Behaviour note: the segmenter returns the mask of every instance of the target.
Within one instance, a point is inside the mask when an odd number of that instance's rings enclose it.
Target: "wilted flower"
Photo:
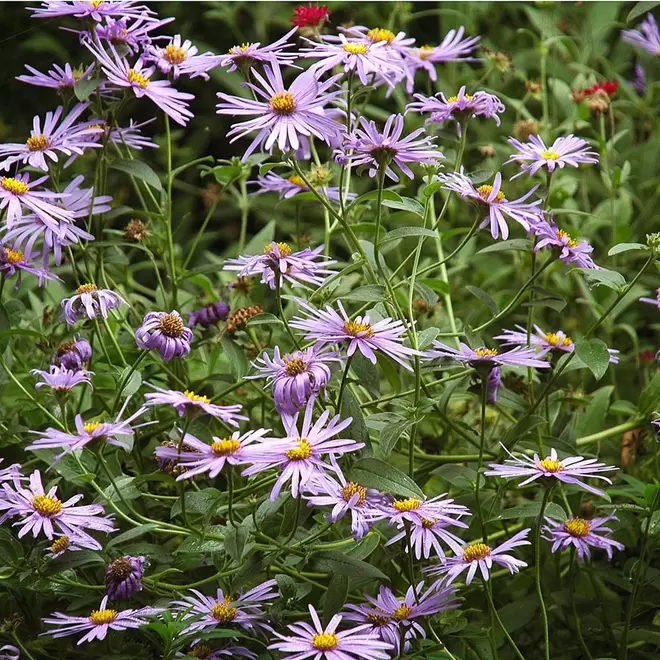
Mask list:
[[[617,520],[614,514],[605,517],[596,518],[589,520],[575,517],[562,521],[557,521],[547,517],[545,518],[547,525],[541,529],[546,533],[545,539],[552,542],[552,552],[559,550],[564,550],[571,546],[575,547],[580,562],[591,557],[591,547],[605,550],[610,561],[614,550],[624,550],[624,545],[608,537],[612,530],[604,525],[611,520]]]
[[[54,365],[51,365],[49,371],[37,370],[32,370],[31,373],[40,375],[43,381],[36,384],[36,389],[46,386],[50,387],[56,392],[61,392],[68,391],[79,384],[86,384],[91,387],[90,377],[95,373],[81,369],[75,370],[70,370],[66,368]]]
[[[622,40],[632,45],[642,49],[656,56],[660,55],[660,32],[657,25],[655,17],[649,12],[640,24],[639,29],[624,30],[621,34]]]
[[[274,63],[282,65],[291,65],[294,60],[299,56],[295,53],[287,53],[283,51],[294,46],[294,44],[288,43],[288,39],[296,32],[297,28],[295,27],[282,37],[271,44],[262,47],[260,42],[250,43],[244,43],[240,45],[233,46],[223,57],[220,63],[221,66],[228,67],[228,72],[252,67],[256,63]]]
[[[76,289],[75,295],[70,298],[63,299],[61,303],[67,323],[71,326],[81,319],[95,319],[100,316],[104,319],[108,319],[108,311],[117,308],[122,304],[128,304],[123,298],[113,291],[106,289],[99,289],[96,285],[87,283],[80,286]]]
[[[59,347],[53,360],[53,364],[67,369],[76,370],[80,369],[90,361],[92,356],[92,348],[90,344],[86,339],[76,338],[76,339],[65,342]]]
[[[150,234],[145,223],[141,219],[134,218],[129,221],[124,229],[124,238],[138,242],[141,242],[148,238]]]
[[[135,337],[137,346],[142,349],[157,350],[163,359],[168,361],[176,357],[183,357],[189,354],[191,349],[190,344],[193,338],[191,329],[185,326],[183,320],[177,311],[173,310],[171,313],[161,312],[150,312],[145,315],[142,325],[137,329]]]
[[[105,579],[108,597],[114,601],[128,599],[134,594],[142,590],[142,580],[144,573],[145,557],[141,556],[124,556],[112,561],[106,570]]]
[[[538,122],[533,119],[523,119],[525,120],[520,120],[515,123],[513,129],[513,135],[520,140],[526,140],[530,138],[530,136],[539,134],[540,128]]]
[[[499,366],[518,366],[542,368],[546,368],[550,366],[548,362],[540,359],[535,348],[520,346],[507,351],[501,352],[496,349],[481,347],[473,349],[461,341],[459,350],[448,346],[437,340],[433,342],[434,349],[427,352],[427,357],[432,359],[439,358],[449,358],[472,366],[487,365],[492,367]]]
[[[196,325],[206,328],[216,325],[218,323],[227,319],[229,315],[230,309],[229,305],[223,301],[217,301],[206,306],[194,312],[190,313],[189,320],[189,325],[194,327]]]
[[[248,307],[240,308],[232,313],[228,318],[225,329],[228,335],[233,335],[238,330],[244,328],[249,320],[254,317],[264,313],[264,309],[259,305],[255,305]],[[239,281],[245,281],[244,278],[239,278]]]
[[[7,644],[0,647],[0,660],[20,660],[20,650],[16,647],[12,645]]]
[[[123,18],[115,19],[107,15],[101,24],[95,26],[93,33],[87,30],[77,31],[82,40],[93,35],[100,40],[104,40],[116,47],[120,47],[132,54],[149,47],[151,43],[151,32],[175,20],[173,17],[157,20],[150,16],[146,15],[138,18]]]
[[[145,58],[154,62],[160,71],[166,74],[172,73],[173,78],[176,79],[183,74],[192,78],[200,76],[206,80],[209,80],[208,71],[219,65],[222,57],[209,52],[199,54],[197,47],[193,46],[190,40],[182,41],[181,34],[176,34],[166,46],[150,46],[146,49]]]

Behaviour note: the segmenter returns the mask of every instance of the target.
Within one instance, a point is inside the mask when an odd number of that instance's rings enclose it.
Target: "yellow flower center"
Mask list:
[[[481,347],[474,350],[474,352],[480,357],[483,358],[490,358],[494,357],[498,355],[498,351],[495,349],[490,349],[485,347]]]
[[[547,471],[552,473],[561,472],[564,468],[561,461],[557,460],[554,460],[550,458],[546,458],[540,461],[543,468]]]
[[[161,320],[159,326],[160,330],[167,336],[173,338],[180,338],[183,333],[184,325],[182,319],[178,315],[170,314],[166,314]]]
[[[450,96],[452,97],[448,97],[447,101],[450,103],[458,102],[458,96]],[[468,94],[464,95],[464,98],[469,101],[473,100],[473,95],[466,95]],[[492,191],[492,186],[481,186],[483,187],[487,187],[491,189]]]
[[[547,160],[556,160],[560,158],[560,154],[558,153],[559,152],[546,150],[547,151],[542,151],[540,155],[542,159]]]
[[[567,347],[572,345],[573,341],[569,337],[565,336],[561,336],[556,333],[547,333],[544,338],[547,342],[553,346],[560,346]]]
[[[305,373],[306,369],[306,365],[304,360],[299,357],[289,359],[285,358],[283,360],[285,364],[285,370],[287,375],[292,377]]]
[[[171,63],[175,65],[183,63],[186,59],[187,55],[183,48],[177,46],[173,44],[170,44],[164,49],[163,54],[164,59]]]
[[[433,528],[436,522],[435,520],[424,518],[421,519],[421,520],[423,528],[428,529]]]
[[[227,456],[236,453],[241,448],[241,444],[239,440],[228,438],[214,441],[211,446],[212,452],[217,456]]]
[[[195,394],[194,392],[187,390],[183,393],[191,402],[198,403],[208,404],[211,402],[209,398],[205,396]]]
[[[356,505],[362,505],[366,499],[367,495],[367,488],[358,484],[354,482],[350,482],[342,488],[341,494],[344,501],[349,502],[355,494],[359,494],[359,497],[357,501]]]
[[[98,291],[98,287],[94,284],[87,283],[80,286],[75,290],[77,295],[85,294],[89,294]]]
[[[565,520],[564,527],[565,531],[575,537],[582,538],[588,535],[591,531],[591,525],[587,520],[580,518]]]
[[[385,614],[380,614],[376,612],[370,612],[367,614],[367,618],[370,623],[376,626],[383,626],[388,624],[391,620],[391,618]]]
[[[94,422],[89,422],[85,424],[84,425],[84,431],[89,434],[90,434],[104,424],[102,423],[104,422],[96,421]]]
[[[562,230],[558,230],[557,235],[558,239],[564,241],[562,240],[567,240],[567,246],[570,248],[575,248],[578,244],[577,240],[573,239],[566,231]]]
[[[106,625],[114,622],[118,615],[117,611],[113,609],[106,609],[104,610],[95,610],[91,612],[89,618],[92,623],[96,625]]]
[[[5,252],[5,260],[7,264],[15,265],[19,263],[24,260],[24,254],[20,251],[16,250],[6,249]]]
[[[53,554],[55,554],[66,551],[70,545],[70,540],[68,536],[62,536],[55,540],[52,544],[50,549]]]
[[[264,248],[264,254],[267,254],[273,251],[275,245],[277,245],[279,252],[281,256],[285,257],[289,256],[292,252],[291,248],[287,243],[283,242],[278,242],[275,244],[271,243],[267,244]]]
[[[490,185],[486,184],[478,187],[477,192],[481,198],[486,201],[494,188]],[[500,190],[495,197],[491,202],[500,203],[506,200],[504,195]]]
[[[149,84],[149,79],[140,73],[133,69],[129,69],[128,74],[128,81],[132,84],[137,84],[140,88],[145,89]]]
[[[391,44],[395,38],[396,35],[391,31],[386,29],[379,28],[375,28],[368,31],[368,37],[371,41],[376,42],[386,41],[389,44]]]
[[[300,461],[308,459],[312,454],[312,447],[308,440],[304,438],[298,438],[298,447],[287,451],[286,455],[289,460],[296,461]]]
[[[312,640],[312,645],[314,649],[324,652],[333,650],[339,645],[339,637],[333,633],[327,633],[322,633],[315,634]]]
[[[229,54],[236,55],[240,55],[246,52],[252,45],[250,42],[246,42],[239,45],[233,47],[229,49]]]
[[[288,92],[279,92],[272,97],[270,101],[270,106],[275,113],[282,115],[291,115],[295,109],[295,99],[292,93],[287,91]]]
[[[412,498],[401,500],[396,500],[393,502],[393,506],[397,511],[401,512],[405,512],[417,510],[421,506],[422,502],[420,499]]]
[[[368,51],[368,45],[359,43],[347,43],[343,45],[343,50],[351,54],[366,54]]]
[[[7,191],[15,195],[23,195],[29,191],[29,186],[25,183],[15,178],[11,177],[2,177],[0,180],[0,185]]]
[[[97,8],[104,3],[104,0],[91,0],[90,4],[95,8]]]
[[[43,516],[50,517],[58,514],[62,510],[63,506],[61,501],[55,497],[46,495],[38,495],[33,498],[32,503],[35,510]]]
[[[238,613],[237,609],[230,606],[230,601],[225,600],[225,602],[217,603],[213,605],[210,611],[211,616],[217,621],[221,623],[231,623]]]
[[[187,655],[204,660],[210,656],[213,651],[212,646],[204,642],[199,642],[187,652]]]
[[[412,611],[412,608],[406,605],[402,605],[394,610],[393,615],[397,621],[401,621],[405,619],[409,616]]]
[[[296,175],[293,175],[288,178],[289,182],[293,184],[302,188],[306,187],[306,183],[305,182],[300,176]]]
[[[463,558],[465,562],[479,561],[490,555],[492,549],[487,544],[481,543],[475,543],[466,547],[463,552]]]
[[[374,331],[370,324],[366,323],[361,323],[354,321],[348,321],[344,323],[344,331],[348,334],[355,337],[359,336],[363,338],[369,338],[374,335]]]
[[[47,136],[42,134],[32,136],[27,140],[26,145],[29,151],[33,152],[47,149],[50,144],[50,142]]]
[[[435,49],[435,47],[428,45],[424,45],[419,48],[418,53],[419,57],[424,60],[425,59],[426,59],[432,54]]]

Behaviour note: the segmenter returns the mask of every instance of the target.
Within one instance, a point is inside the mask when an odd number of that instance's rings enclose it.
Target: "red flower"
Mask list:
[[[592,95],[599,91],[604,91],[610,98],[614,95],[618,89],[619,85],[618,81],[606,80],[600,83],[597,83],[590,88],[584,91],[587,96]]]
[[[298,27],[316,27],[320,25],[329,18],[329,13],[328,6],[324,5],[320,6],[316,5],[300,5],[295,7],[294,16],[291,21],[292,24]]]

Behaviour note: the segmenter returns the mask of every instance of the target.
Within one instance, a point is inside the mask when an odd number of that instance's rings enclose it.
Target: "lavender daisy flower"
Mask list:
[[[20,485],[20,481],[27,479],[20,473],[21,465],[17,463],[15,463],[5,468],[0,468],[0,483],[7,481],[12,481],[16,486]],[[0,458],[0,464],[4,460]],[[2,491],[0,491],[0,496],[2,495]]]
[[[640,96],[645,96],[648,90],[646,82],[646,74],[644,69],[641,64],[637,63],[634,68],[634,79],[630,83],[631,85]]]
[[[151,46],[147,48],[145,57],[155,63],[159,70],[166,74],[171,74],[175,80],[181,75],[187,75],[191,78],[201,77],[208,81],[209,77],[207,72],[220,64],[223,57],[209,52],[199,54],[197,47],[193,46],[190,40],[182,41],[181,35],[177,34],[172,39],[169,44],[163,47]]]
[[[530,203],[524,202],[537,190],[538,184],[522,197],[515,200],[508,200],[501,190],[502,175],[498,172],[495,176],[493,185],[482,185],[477,188],[464,173],[462,167],[460,173],[441,174],[437,177],[445,189],[453,191],[462,197],[470,199],[479,207],[487,209],[487,215],[480,226],[482,228],[490,226],[491,235],[496,240],[501,232],[503,241],[509,237],[509,229],[504,216],[507,216],[520,224],[528,232],[543,220],[543,213],[540,199]]]
[[[158,351],[163,359],[168,361],[176,357],[183,357],[189,354],[191,349],[190,344],[193,338],[192,330],[185,326],[183,320],[177,311],[173,310],[171,313],[161,312],[151,312],[145,315],[143,322],[136,332],[136,343],[139,348]]]
[[[222,102],[217,105],[217,114],[240,115],[257,115],[256,118],[235,124],[227,135],[232,143],[254,131],[258,131],[242,158],[243,163],[260,145],[269,153],[276,144],[282,152],[295,151],[300,147],[300,136],[313,136],[328,143],[345,129],[341,124],[323,113],[325,106],[342,93],[341,89],[331,91],[340,75],[333,76],[321,83],[313,72],[305,72],[299,75],[287,90],[284,85],[279,64],[274,61],[264,66],[265,78],[254,69],[250,75],[260,84],[245,83],[255,93],[255,100],[218,93],[218,97]]]
[[[23,519],[13,524],[20,527],[18,534],[19,539],[31,532],[35,539],[41,531],[51,541],[55,535],[55,530],[75,540],[78,545],[95,550],[101,550],[102,545],[83,530],[90,529],[108,533],[115,530],[110,517],[102,517],[104,510],[102,506],[97,504],[81,506],[74,505],[83,498],[82,494],[76,495],[63,502],[56,497],[57,486],[53,486],[46,494],[43,487],[40,472],[36,471],[29,476],[29,487],[25,488],[15,481],[12,489],[6,482],[2,484],[0,500],[0,511],[5,511],[0,518],[0,524],[13,517],[21,516]]]
[[[111,16],[136,18],[146,15],[151,15],[155,13],[144,5],[137,5],[135,0],[44,0],[40,8],[28,8],[34,11],[33,18],[55,18],[67,16],[73,16],[80,19],[88,18],[98,22],[102,21],[104,17]]]
[[[76,289],[75,295],[70,298],[63,299],[61,303],[67,323],[71,326],[81,319],[95,319],[100,316],[106,320],[108,317],[108,311],[117,308],[122,304],[128,304],[123,298],[113,291],[106,289],[100,289],[94,284],[87,283],[80,286]]]
[[[86,339],[76,338],[76,339],[64,342],[59,347],[53,360],[53,364],[66,369],[75,370],[81,369],[92,359],[92,348],[90,344]]]
[[[189,590],[194,596],[186,596],[181,600],[172,602],[174,609],[183,614],[183,622],[192,621],[181,631],[182,635],[210,631],[219,626],[225,627],[232,625],[241,628],[251,634],[262,631],[272,632],[272,628],[266,622],[266,617],[263,611],[263,605],[279,596],[276,580],[272,579],[235,597],[225,593],[218,587],[215,598],[209,597],[194,589]]]
[[[176,446],[162,445],[156,448],[155,454],[159,462],[164,462],[179,471],[183,471],[177,477],[177,481],[191,478],[196,475],[208,472],[210,478],[215,478],[224,468],[226,464],[233,465],[243,464],[250,461],[249,453],[246,448],[255,441],[269,441],[273,439],[265,437],[271,429],[260,429],[242,434],[236,430],[230,437],[219,438],[214,436],[212,445],[202,442],[190,434],[186,434],[183,439],[181,452]]]
[[[189,325],[192,326],[198,325],[204,328],[207,328],[216,325],[221,321],[225,321],[229,317],[230,307],[225,301],[217,301],[206,306],[197,311],[190,313],[189,320]]]
[[[144,573],[145,557],[141,556],[124,556],[113,561],[106,570],[105,579],[108,597],[114,601],[128,599],[135,593],[142,591],[142,580]]]
[[[113,422],[94,421],[85,423],[80,414],[76,415],[75,420],[76,433],[70,433],[49,427],[45,432],[35,432],[41,437],[25,448],[34,451],[43,449],[64,448],[63,452],[52,458],[52,463],[56,462],[69,453],[83,448],[93,442],[102,442],[128,450],[130,446],[127,441],[121,439],[127,436],[133,436],[136,429],[157,422],[148,422],[132,426],[132,422],[147,411],[147,407],[141,407],[134,413],[124,420],[121,419],[130,399],[129,397],[125,402]]]
[[[544,356],[553,351],[557,351],[569,353],[574,351],[574,341],[561,330],[554,332],[544,332],[536,323],[534,326],[535,333],[531,333],[529,337],[529,344],[538,349],[538,356]],[[528,342],[527,331],[523,326],[516,325],[517,330],[504,330],[503,334],[493,337],[502,341],[503,345],[514,346],[527,346]],[[608,349],[610,356],[610,362],[615,364],[619,362],[618,355],[619,351],[615,349]]]
[[[331,376],[329,362],[340,362],[340,358],[333,353],[319,351],[316,347],[312,347],[281,356],[279,347],[275,345],[272,358],[265,352],[253,364],[259,373],[248,377],[252,379],[265,378],[273,385],[273,395],[277,412],[293,415],[301,408],[305,406],[311,396],[323,394]]]
[[[498,366],[512,366],[546,368],[550,366],[548,362],[540,359],[535,348],[521,346],[503,352],[485,347],[481,347],[474,349],[470,348],[467,344],[460,342],[460,349],[455,349],[436,340],[433,345],[435,350],[427,351],[426,356],[431,359],[440,358],[449,358],[459,362],[468,364],[475,367],[481,365],[493,367]]]
[[[324,276],[333,273],[326,267],[337,263],[322,254],[324,246],[319,246],[315,249],[307,248],[297,252],[293,252],[288,244],[283,242],[266,244],[263,254],[251,256],[243,256],[233,259],[228,259],[222,269],[238,272],[238,277],[246,277],[261,275],[261,282],[269,284],[271,289],[275,289],[286,281],[292,285],[308,284],[321,285],[326,280]]]
[[[619,468],[601,463],[594,459],[587,459],[581,456],[568,457],[560,460],[556,450],[552,448],[549,456],[542,459],[536,454],[531,458],[524,455],[520,458],[515,457],[503,446],[511,458],[506,460],[501,464],[489,464],[492,469],[484,472],[485,476],[498,476],[504,478],[530,477],[520,483],[519,486],[524,486],[540,478],[554,478],[564,483],[575,485],[595,495],[603,496],[604,492],[580,480],[587,478],[600,479],[612,484],[611,480],[599,473],[614,471]]]
[[[17,289],[20,286],[23,272],[37,276],[39,286],[43,286],[46,280],[59,280],[60,278],[45,268],[39,268],[32,263],[38,255],[34,254],[25,254],[21,251],[17,249],[11,249],[0,245],[0,273],[3,273],[4,277],[9,278],[18,274],[16,285]]]
[[[169,81],[163,80],[155,81],[150,79],[156,67],[145,67],[143,57],[139,58],[133,66],[129,65],[128,61],[120,56],[112,45],[109,45],[110,55],[97,45],[85,40],[86,47],[94,54],[109,82],[122,88],[131,88],[137,98],[147,97],[174,121],[183,126],[194,116],[188,108],[188,101],[194,98],[192,94],[181,92],[172,87]]]
[[[405,33],[401,31],[396,34],[390,30],[378,27],[371,29],[365,26],[353,26],[349,28],[338,28],[340,32],[350,37],[361,40],[362,42],[373,44],[382,42],[389,53],[396,55],[403,59],[411,46],[415,43],[415,38],[406,37]],[[329,40],[339,41],[342,36],[325,36]]]
[[[70,616],[64,613],[56,612],[49,617],[43,618],[44,623],[58,627],[43,634],[58,638],[87,631],[85,635],[78,641],[77,645],[97,639],[104,640],[110,630],[122,631],[129,629],[135,629],[147,624],[150,618],[161,613],[164,609],[148,607],[118,611],[107,607],[108,595],[106,595],[101,602],[99,609],[92,611],[89,616],[81,617]]]
[[[42,73],[29,65],[24,66],[32,75],[25,75],[17,76],[16,80],[35,86],[51,88],[60,91],[73,88],[77,82],[87,80],[91,75],[94,68],[94,64],[89,65],[86,69],[72,69],[71,65],[66,63],[63,68],[53,63],[53,69],[46,73]]]
[[[78,175],[72,179],[63,191],[65,197],[63,203],[64,207],[72,214],[73,218],[87,218],[91,215],[101,214],[111,210],[110,202],[112,202],[112,196],[108,195],[94,196],[94,187],[86,188],[82,188],[81,185],[84,180],[84,176]]]
[[[543,537],[553,543],[551,551],[564,550],[571,546],[575,547],[580,562],[591,557],[590,546],[596,548],[605,550],[610,561],[614,550],[625,550],[624,545],[608,537],[612,530],[604,525],[611,520],[617,520],[614,513],[608,516],[587,520],[580,518],[570,518],[564,521],[557,521],[547,517],[545,518],[547,525],[541,529],[549,535]]]
[[[111,127],[105,126],[105,131],[109,130],[108,137],[109,142],[132,149],[141,150],[145,147],[152,148],[159,148],[157,144],[153,142],[148,138],[142,135],[141,128],[155,121],[155,117],[136,124],[131,117],[128,126],[122,127],[115,126]]]
[[[250,476],[271,469],[279,469],[280,473],[271,493],[271,499],[275,500],[286,483],[290,481],[292,494],[295,499],[314,480],[324,479],[330,466],[322,460],[324,455],[341,455],[364,448],[364,444],[348,438],[333,438],[351,424],[352,418],[341,420],[338,414],[330,419],[330,410],[325,410],[313,425],[312,420],[315,399],[311,397],[307,403],[300,431],[298,431],[298,412],[293,416],[284,416],[282,420],[285,428],[286,438],[278,440],[261,440],[258,445],[249,448],[245,453],[246,459],[253,465],[242,472],[243,476]]]
[[[0,660],[20,660],[20,650],[16,647],[12,645],[7,644],[0,647]]]
[[[327,626],[323,627],[314,607],[310,603],[309,608],[313,626],[305,622],[298,622],[287,627],[294,635],[286,636],[274,633],[279,640],[269,645],[268,649],[288,654],[289,660],[303,660],[314,655],[314,660],[388,660],[391,656],[392,645],[382,640],[376,635],[372,633],[365,633],[364,625],[337,633],[336,631],[343,618],[340,614],[334,615]]]
[[[653,55],[660,55],[660,31],[658,28],[655,17],[649,12],[640,24],[640,29],[623,30],[621,34],[622,40],[638,48],[645,50]]]
[[[429,559],[432,549],[442,559],[445,555],[441,542],[446,544],[455,554],[460,554],[465,544],[460,538],[446,528],[450,525],[466,529],[468,525],[462,521],[443,515],[440,519],[422,518],[421,524],[413,524],[409,532],[402,520],[398,526],[399,532],[387,542],[385,546],[391,545],[401,540],[407,541],[404,548],[406,552],[414,551],[414,555],[418,560],[422,558]]]
[[[375,177],[379,169],[384,167],[386,175],[395,182],[399,182],[399,178],[390,165],[395,164],[408,178],[413,179],[414,175],[408,164],[415,163],[437,166],[444,157],[434,143],[435,137],[429,136],[417,139],[425,133],[424,128],[417,129],[401,140],[404,126],[404,116],[399,114],[390,116],[385,123],[382,133],[378,131],[375,122],[360,118],[361,128],[357,128],[345,138],[342,148],[335,152],[335,158],[341,163],[351,161],[354,166],[369,165],[369,176]]]
[[[84,549],[84,548],[78,545],[75,539],[73,540],[65,535],[57,535],[55,541],[51,544],[48,555],[52,558],[55,558],[62,555],[67,552],[80,551]]]
[[[407,361],[413,355],[423,355],[416,350],[403,346],[403,335],[406,330],[402,322],[388,317],[372,324],[368,315],[356,317],[354,320],[350,320],[341,302],[337,301],[341,316],[328,305],[325,310],[318,310],[299,299],[297,301],[307,314],[307,318],[295,317],[289,322],[290,326],[306,332],[305,339],[314,341],[320,345],[348,342],[347,354],[350,358],[358,349],[362,355],[375,365],[377,360],[375,351],[382,352],[408,370],[413,371]]]
[[[512,574],[527,566],[526,562],[506,553],[516,547],[532,544],[526,539],[531,530],[527,528],[519,532],[510,539],[495,548],[481,542],[474,543],[465,547],[462,552],[453,557],[447,557],[443,564],[422,570],[429,575],[446,575],[448,584],[452,582],[463,572],[467,569],[466,585],[470,585],[478,569],[485,581],[489,580],[489,573],[494,563],[507,568]]]
[[[138,18],[130,19],[123,18],[115,19],[106,15],[102,24],[95,26],[92,33],[86,30],[76,31],[80,36],[82,41],[94,36],[101,40],[109,42],[115,47],[120,46],[133,55],[142,49],[148,48],[151,43],[151,32],[175,20],[173,17],[157,20],[149,16],[142,16]]]
[[[579,241],[573,238],[565,231],[559,228],[552,219],[549,221],[541,220],[531,227],[532,233],[541,239],[536,243],[535,252],[545,248],[559,248],[558,258],[566,265],[574,265],[580,268],[597,270],[601,269],[590,256],[594,248],[585,240]]]
[[[92,387],[90,378],[95,373],[81,369],[77,370],[71,370],[61,367],[55,365],[51,365],[49,371],[37,370],[32,370],[31,373],[40,375],[43,381],[36,384],[36,389],[47,386],[57,393],[66,392],[70,390],[78,384],[86,384]]]
[[[645,303],[655,305],[660,311],[660,289],[659,287],[656,291],[656,298],[652,298],[646,297],[639,298],[639,301]]]
[[[274,172],[269,172],[264,176],[259,175],[254,183],[260,187],[254,194],[261,194],[271,192],[279,193],[280,199],[289,199],[301,193],[309,192],[310,189],[302,178],[297,175],[292,175],[286,178],[279,175]],[[318,189],[318,192],[326,196],[330,201],[339,202],[341,191],[336,187],[329,186]],[[354,193],[348,193],[345,199],[352,200],[358,196]]]
[[[542,168],[546,168],[549,173],[553,173],[556,167],[563,169],[566,164],[577,168],[580,164],[599,163],[598,153],[589,150],[591,145],[587,141],[570,135],[557,138],[550,147],[547,147],[541,137],[534,135],[529,135],[529,142],[523,143],[512,137],[507,140],[517,151],[505,163],[517,162],[521,164],[521,172],[513,176],[512,180],[525,173],[533,177]]]
[[[264,63],[286,65],[290,65],[298,58],[298,53],[287,53],[283,51],[288,48],[292,48],[295,44],[288,43],[288,39],[297,31],[296,26],[282,37],[271,44],[262,47],[260,42],[250,43],[244,43],[230,48],[221,61],[220,65],[228,68],[228,73],[239,69],[248,70],[256,63]]]

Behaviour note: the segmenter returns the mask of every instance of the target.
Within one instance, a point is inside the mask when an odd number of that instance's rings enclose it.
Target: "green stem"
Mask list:
[[[11,636],[12,634],[12,638],[16,643],[17,645],[29,660],[34,660],[34,658],[31,653],[27,650],[18,637],[15,631],[12,631]]]
[[[483,543],[488,544],[488,537],[486,527],[486,522],[483,518],[483,514],[481,506],[480,494],[481,471],[483,462],[485,439],[485,431],[486,411],[488,396],[488,376],[484,373],[480,373],[481,385],[481,419],[480,440],[477,471],[475,490],[475,494],[476,508],[482,530]]]
[[[172,288],[172,306],[175,310],[178,305],[178,293],[177,289],[178,285],[175,260],[172,219],[172,184],[173,180],[172,163],[172,144],[169,117],[165,113],[166,147],[167,171],[167,199],[164,219],[166,224],[168,251],[169,255],[169,266]]]
[[[491,583],[484,581],[484,586],[488,601],[490,610],[496,620],[516,655],[521,660],[525,660],[525,659],[506,628],[495,607],[492,597],[492,590]]]
[[[570,551],[571,561],[571,580],[569,589],[569,593],[571,604],[571,609],[575,627],[579,642],[587,659],[588,660],[593,660],[593,657],[584,639],[581,628],[580,619],[577,612],[575,600],[576,576],[578,568],[577,566],[575,548],[571,547]]]
[[[114,334],[111,330],[109,326],[108,321],[105,317],[101,317],[101,321],[105,328],[112,343],[120,358],[123,367],[129,366],[128,364]]]
[[[124,390],[130,381],[137,368],[147,355],[150,352],[147,350],[143,350],[131,366],[126,376],[122,381],[117,390],[117,394],[113,406],[113,415],[118,409],[120,400]]]
[[[337,403],[337,414],[341,414],[341,410],[342,406],[344,392],[347,382],[353,356],[352,355],[347,357],[345,369],[343,373],[338,396]]]
[[[544,635],[545,660],[550,660],[550,647],[548,617],[547,612],[542,592],[541,579],[541,565],[540,561],[541,539],[541,530],[544,518],[545,511],[551,492],[551,487],[546,486],[537,522],[535,533],[535,577],[536,589],[539,600],[542,615]]]
[[[240,255],[245,247],[247,232],[247,225],[249,213],[249,207],[246,183],[244,179],[239,180],[240,198],[241,222],[239,241],[238,252]]]
[[[593,444],[605,439],[621,435],[626,432],[644,427],[647,421],[641,418],[636,418],[629,421],[602,431],[600,432],[577,438],[576,444],[579,448],[588,445]]]
[[[182,269],[184,271],[186,270],[208,225],[220,201],[220,193],[218,193],[210,207],[202,224],[194,239],[193,243],[183,264]]]
[[[234,522],[233,515],[234,494],[233,475],[232,465],[228,463],[226,464],[227,470],[227,476],[226,474],[227,482],[228,506],[228,518],[229,522],[232,526],[236,526]]]

